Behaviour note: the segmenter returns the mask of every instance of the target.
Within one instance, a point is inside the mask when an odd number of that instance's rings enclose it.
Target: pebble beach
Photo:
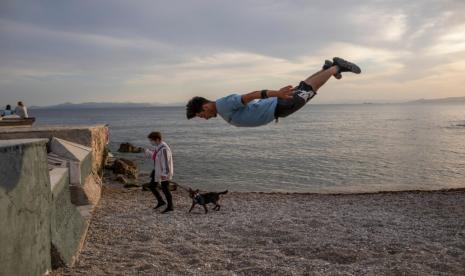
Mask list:
[[[213,211],[211,206],[208,214],[204,214],[203,208],[197,206],[191,213],[187,212],[191,203],[185,191],[179,189],[173,193],[175,211],[168,214],[161,214],[159,210],[152,210],[155,201],[151,193],[137,189],[128,190],[114,185],[107,185],[89,228],[85,245],[75,266],[54,271],[54,275],[465,275],[465,189],[437,191],[388,192],[365,194],[296,194],[274,193],[229,193],[221,199],[221,211]]]

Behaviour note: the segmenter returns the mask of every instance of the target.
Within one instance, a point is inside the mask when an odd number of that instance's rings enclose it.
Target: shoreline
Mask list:
[[[246,191],[241,190],[235,191],[230,188],[226,187],[207,189],[196,187],[190,187],[186,185],[179,185],[177,181],[172,181],[182,189],[187,188],[197,189],[197,188],[201,191],[218,191],[229,190],[230,193],[247,193],[270,194],[306,194],[311,195],[315,194],[332,195],[356,195],[386,193],[418,192],[436,192],[459,191],[465,191],[465,185],[449,185],[449,187],[440,186],[437,188],[427,188],[423,189],[421,186],[417,186],[411,189],[385,189],[375,190],[377,189],[363,191],[362,189],[346,190],[336,188],[335,187],[336,191],[328,190],[316,191],[318,192],[310,191],[296,191],[272,190],[268,191],[264,190],[262,191],[258,190]],[[139,172],[139,179],[144,179],[144,181],[148,183],[149,179],[148,177],[150,174],[148,170],[144,170]],[[146,159],[139,160],[141,159],[130,159],[135,162],[136,162],[139,167]],[[124,154],[119,153],[114,156],[121,158],[126,158],[128,157]]]
[[[414,189],[410,190],[396,190],[378,191],[356,192],[334,192],[336,193],[330,192],[273,192],[264,192],[258,191],[242,192],[238,191],[238,192],[232,191],[229,193],[248,194],[250,193],[255,194],[271,194],[294,195],[331,195],[335,196],[346,195],[362,195],[383,194],[387,194],[410,193],[427,193],[446,192],[450,192],[459,191],[457,192],[465,191],[465,187],[463,188],[448,188],[429,190]]]

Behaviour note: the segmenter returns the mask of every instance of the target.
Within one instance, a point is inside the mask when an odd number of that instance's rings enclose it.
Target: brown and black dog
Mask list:
[[[208,211],[206,204],[212,203],[215,204],[213,210],[219,211],[221,207],[218,203],[220,199],[220,195],[228,193],[228,189],[222,192],[213,192],[203,193],[201,194],[198,189],[196,190],[195,191],[189,188],[189,194],[193,201],[190,209],[189,214],[195,206],[197,204],[202,205],[204,208],[206,214]]]

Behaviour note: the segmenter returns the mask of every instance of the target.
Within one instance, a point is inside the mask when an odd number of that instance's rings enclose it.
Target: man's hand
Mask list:
[[[164,181],[168,179],[167,176],[161,176],[161,180]]]
[[[289,86],[284,87],[277,91],[275,90],[267,90],[267,96],[270,97],[277,97],[283,99],[292,99],[293,97],[294,89],[291,85],[287,85]],[[245,105],[252,101],[257,99],[261,99],[261,91],[256,91],[246,94],[242,95],[241,98],[242,103]]]
[[[152,151],[148,149],[144,149],[145,156],[148,157],[152,157],[153,153]]]
[[[294,87],[290,85],[287,86],[282,88],[276,92],[276,97],[283,99],[293,99]]]

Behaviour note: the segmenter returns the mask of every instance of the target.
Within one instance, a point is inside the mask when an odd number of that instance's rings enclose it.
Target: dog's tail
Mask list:
[[[220,195],[229,193],[228,192],[228,190],[226,190],[222,192],[217,193]]]

